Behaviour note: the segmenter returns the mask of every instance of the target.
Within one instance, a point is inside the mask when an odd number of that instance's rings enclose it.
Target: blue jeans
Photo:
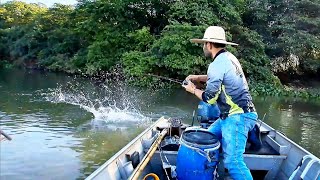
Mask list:
[[[219,138],[222,145],[223,154],[224,160],[224,165],[228,170],[231,177],[236,180],[253,180],[252,176],[248,168],[244,162],[243,154],[245,151],[246,144],[248,135],[248,131],[252,130],[255,124],[258,117],[257,112],[249,112],[251,113],[236,114],[228,116],[225,120],[219,119],[212,124],[207,130],[215,134]]]

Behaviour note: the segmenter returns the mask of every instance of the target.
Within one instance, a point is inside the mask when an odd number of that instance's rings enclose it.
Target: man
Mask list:
[[[217,103],[221,112],[220,118],[211,125],[208,130],[213,133],[221,139],[225,168],[228,169],[230,175],[234,180],[243,179],[249,180],[253,179],[249,170],[244,162],[243,155],[245,149],[248,133],[254,126],[258,117],[256,112],[254,106],[242,68],[239,62],[235,56],[224,49],[226,45],[239,45],[234,43],[226,41],[225,32],[222,27],[215,26],[211,26],[206,29],[203,39],[191,39],[191,42],[199,43],[203,43],[203,47],[204,55],[213,59],[213,62],[210,64],[206,75],[189,75],[186,79],[189,83],[183,86],[187,91],[195,95],[200,99],[210,104]],[[191,82],[200,82],[198,81],[206,82],[207,85],[204,91],[196,88],[196,86]]]

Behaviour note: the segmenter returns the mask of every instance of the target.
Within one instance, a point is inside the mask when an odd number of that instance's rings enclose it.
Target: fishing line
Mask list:
[[[161,79],[162,79],[172,82],[177,83],[181,85],[187,85],[188,84],[186,80],[183,81],[181,80],[171,78],[157,75],[151,74],[146,74],[146,75],[154,77]]]

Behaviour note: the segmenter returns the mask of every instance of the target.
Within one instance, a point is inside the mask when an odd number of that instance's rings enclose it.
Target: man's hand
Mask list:
[[[187,85],[182,85],[182,87],[184,87],[186,91],[187,91],[193,94],[195,93],[196,86],[189,80],[188,81],[187,79],[188,83]]]

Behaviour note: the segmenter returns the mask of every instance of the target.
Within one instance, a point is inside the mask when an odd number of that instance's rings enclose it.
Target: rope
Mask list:
[[[162,155],[163,153],[161,146],[158,147],[158,148],[160,152],[160,158],[163,166],[164,163]],[[167,179],[170,180],[170,178],[167,171],[166,171],[164,167],[162,168],[164,169]],[[170,167],[171,168],[170,162],[168,160],[166,156],[165,156],[167,163]]]

